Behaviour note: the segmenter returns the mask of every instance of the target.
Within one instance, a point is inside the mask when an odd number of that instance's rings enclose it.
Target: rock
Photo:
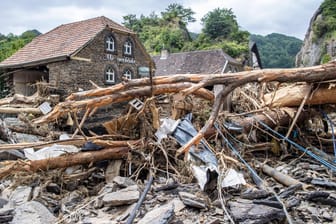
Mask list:
[[[113,180],[113,182],[117,184],[118,186],[123,187],[128,187],[133,185],[137,185],[136,184],[132,179],[126,177],[116,176]]]
[[[51,193],[54,193],[58,195],[61,193],[61,190],[59,186],[57,186],[59,185],[55,183],[51,183],[46,186],[46,190]]]
[[[33,223],[36,224],[40,224],[55,223],[56,219],[53,214],[51,214],[47,208],[43,205],[40,203],[36,201],[31,201],[23,204],[14,209],[15,214],[11,223],[14,224],[29,224]]]
[[[32,194],[32,199],[36,199],[40,194],[41,188],[42,187],[38,186],[34,188]]]
[[[221,224],[222,223],[221,220],[220,220],[217,218],[213,218],[211,219],[207,222],[205,223],[208,224]]]
[[[17,150],[7,150],[3,151],[0,151],[0,161],[6,160],[10,160],[25,159],[25,157],[23,153],[21,151]]]
[[[136,207],[136,203],[133,204],[129,206],[128,207],[123,213],[116,218],[116,220],[118,223],[127,219],[130,214],[134,209]]]
[[[191,207],[202,209],[206,208],[205,200],[203,198],[199,197],[196,196],[187,192],[179,192],[179,195],[184,204]]]
[[[108,193],[104,195],[102,201],[103,199],[104,206],[115,206],[126,205],[131,204],[135,202],[139,199],[140,195],[139,190],[138,192],[137,187],[135,184],[135,187],[132,186],[121,190],[116,192]]]
[[[122,162],[122,160],[111,160],[108,165],[105,172],[105,179],[107,183],[108,183],[112,182],[114,178],[120,174],[120,169]]]
[[[271,194],[265,190],[261,189],[248,188],[248,189],[241,193],[241,198],[246,199],[256,199],[265,198],[269,196]]]
[[[14,215],[13,213],[14,209],[12,208],[3,208],[1,209],[0,210],[0,223],[7,223],[12,220]]]
[[[179,212],[185,208],[186,207],[185,205],[180,199],[176,198],[174,199],[169,203],[173,204],[174,208],[174,212],[175,214]]]
[[[278,220],[282,220],[286,217],[282,209],[280,209],[268,206],[261,204],[254,204],[249,200],[240,199],[236,201],[232,201],[228,202],[228,206],[233,219],[238,223],[270,223],[271,221]]]
[[[0,208],[3,208],[8,202],[8,200],[1,198],[0,199]]]
[[[71,192],[65,196],[62,200],[62,203],[65,208],[71,210],[75,207],[82,201],[85,196],[85,192],[81,192],[80,190],[76,190],[76,191]]]
[[[32,187],[28,186],[18,186],[12,193],[9,199],[12,205],[15,207],[24,203],[30,200],[32,195]]]
[[[149,223],[154,224],[165,224],[170,222],[174,216],[174,208],[173,203],[168,203],[168,204],[158,207],[150,211],[140,220],[139,220],[138,224],[145,224]]]
[[[40,140],[37,136],[29,134],[21,133],[19,133],[15,132],[15,135],[18,142],[17,143],[33,142],[39,142]]]

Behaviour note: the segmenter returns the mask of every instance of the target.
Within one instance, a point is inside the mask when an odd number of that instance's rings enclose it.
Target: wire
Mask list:
[[[226,143],[229,147],[234,153],[248,169],[251,172],[253,180],[259,188],[261,186],[263,181],[258,175],[254,169],[245,161],[238,151],[223,134],[219,127],[217,123],[214,124],[214,125],[216,129]]]
[[[266,183],[262,180],[256,172],[242,157],[238,151],[223,134],[219,127],[217,123],[214,124],[214,125],[216,129],[223,139],[231,149],[236,155],[244,164],[249,170],[251,173],[254,181],[259,188],[265,188],[269,190],[275,197],[277,200],[281,205],[285,215],[289,224],[293,224],[293,223],[289,214],[286,208],[284,203],[282,202],[280,198],[274,190],[268,187]]]
[[[274,130],[267,125],[263,122],[255,118],[252,119],[254,119],[258,122],[265,128],[273,133],[283,140],[287,141],[288,142],[301,151],[305,153],[319,162],[328,168],[336,172],[336,166],[330,163],[319,156],[310,151],[302,146],[293,141],[288,138],[287,138],[278,132]]]

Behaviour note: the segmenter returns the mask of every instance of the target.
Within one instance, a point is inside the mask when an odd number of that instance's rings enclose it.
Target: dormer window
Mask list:
[[[105,41],[106,49],[106,51],[113,52],[114,52],[116,48],[115,47],[115,40],[113,36],[111,35],[107,37]]]
[[[128,56],[132,56],[133,52],[132,53],[133,49],[133,42],[132,44],[131,40],[126,40],[124,44],[124,55]]]
[[[126,79],[131,80],[133,75],[132,71],[130,69],[126,69],[124,72],[124,74],[123,74]]]
[[[116,75],[115,71],[112,66],[108,66],[105,71],[105,82],[109,84],[112,84],[116,83]]]

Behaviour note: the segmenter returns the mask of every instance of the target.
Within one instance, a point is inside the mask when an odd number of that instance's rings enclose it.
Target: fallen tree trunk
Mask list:
[[[62,156],[40,160],[30,161],[24,161],[4,162],[1,164],[6,165],[2,168],[0,168],[0,179],[5,177],[11,174],[22,171],[31,172],[44,171],[52,169],[61,168],[65,168],[77,165],[87,164],[103,160],[112,159],[120,159],[126,157],[130,148],[128,147],[120,147],[116,148],[109,148],[98,151],[82,152],[74,154],[67,154]]]
[[[25,113],[38,114],[36,115],[42,114],[41,110],[38,108],[22,108],[6,107],[0,107],[0,113],[9,114],[14,114]]]
[[[278,90],[274,93],[265,94],[264,98],[266,106],[277,107],[290,107],[299,106],[304,98],[310,91],[310,85],[306,84],[302,84],[300,85],[293,85],[287,86]],[[336,104],[336,88],[333,84],[327,85],[320,85],[316,88],[312,90],[312,92],[305,103],[305,105],[309,105],[332,104]]]
[[[264,123],[270,127],[273,128],[277,126],[289,126],[294,116],[297,112],[297,110],[293,108],[287,108],[281,108],[270,110],[266,110],[258,113],[252,116],[246,117],[242,119],[233,119],[238,125],[242,127],[244,132],[247,133],[255,126],[257,127],[261,124],[255,121],[260,121]],[[302,121],[306,119],[309,115],[309,113],[305,111],[300,112],[299,120],[297,121]]]
[[[35,149],[39,149],[56,144],[61,145],[73,145],[79,147],[83,146],[85,142],[89,141],[100,146],[107,147],[126,147],[130,145],[140,145],[142,144],[142,140],[133,140],[117,141],[107,140],[105,139],[111,137],[108,135],[101,135],[103,136],[88,137],[87,139],[81,138],[77,139],[55,140],[57,141],[43,142],[24,143],[8,144],[0,144],[0,151],[5,150],[11,150],[29,148],[31,147]]]
[[[155,86],[152,88],[149,86],[141,88],[137,88],[121,92],[114,93],[110,95],[106,95],[90,99],[83,100],[79,101],[69,101],[63,102],[57,105],[50,113],[45,116],[35,120],[35,123],[41,123],[53,121],[63,114],[74,111],[86,108],[90,108],[101,107],[115,103],[127,101],[137,97],[146,96],[156,95],[170,93],[176,93],[181,91],[191,86],[191,83],[177,83],[173,85],[171,84],[166,84],[158,86]],[[208,100],[213,100],[214,96],[210,91],[202,88],[193,93],[197,96],[204,98]],[[107,89],[102,88],[100,89],[95,89],[103,92]]]

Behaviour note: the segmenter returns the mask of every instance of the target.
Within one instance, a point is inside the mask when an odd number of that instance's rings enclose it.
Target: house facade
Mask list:
[[[4,70],[7,77],[7,86],[11,93],[19,93],[25,95],[31,95],[36,91],[32,85],[38,81],[45,80],[62,96],[66,96],[72,92],[84,90],[92,89],[92,85],[89,80],[102,87],[105,87],[119,83],[124,79],[129,79],[147,77],[150,75],[152,60],[139,40],[134,32],[121,25],[116,23],[106,17],[103,16],[86,20],[58,26],[54,29],[37,37],[31,42],[7,59],[0,63],[0,69]]]

